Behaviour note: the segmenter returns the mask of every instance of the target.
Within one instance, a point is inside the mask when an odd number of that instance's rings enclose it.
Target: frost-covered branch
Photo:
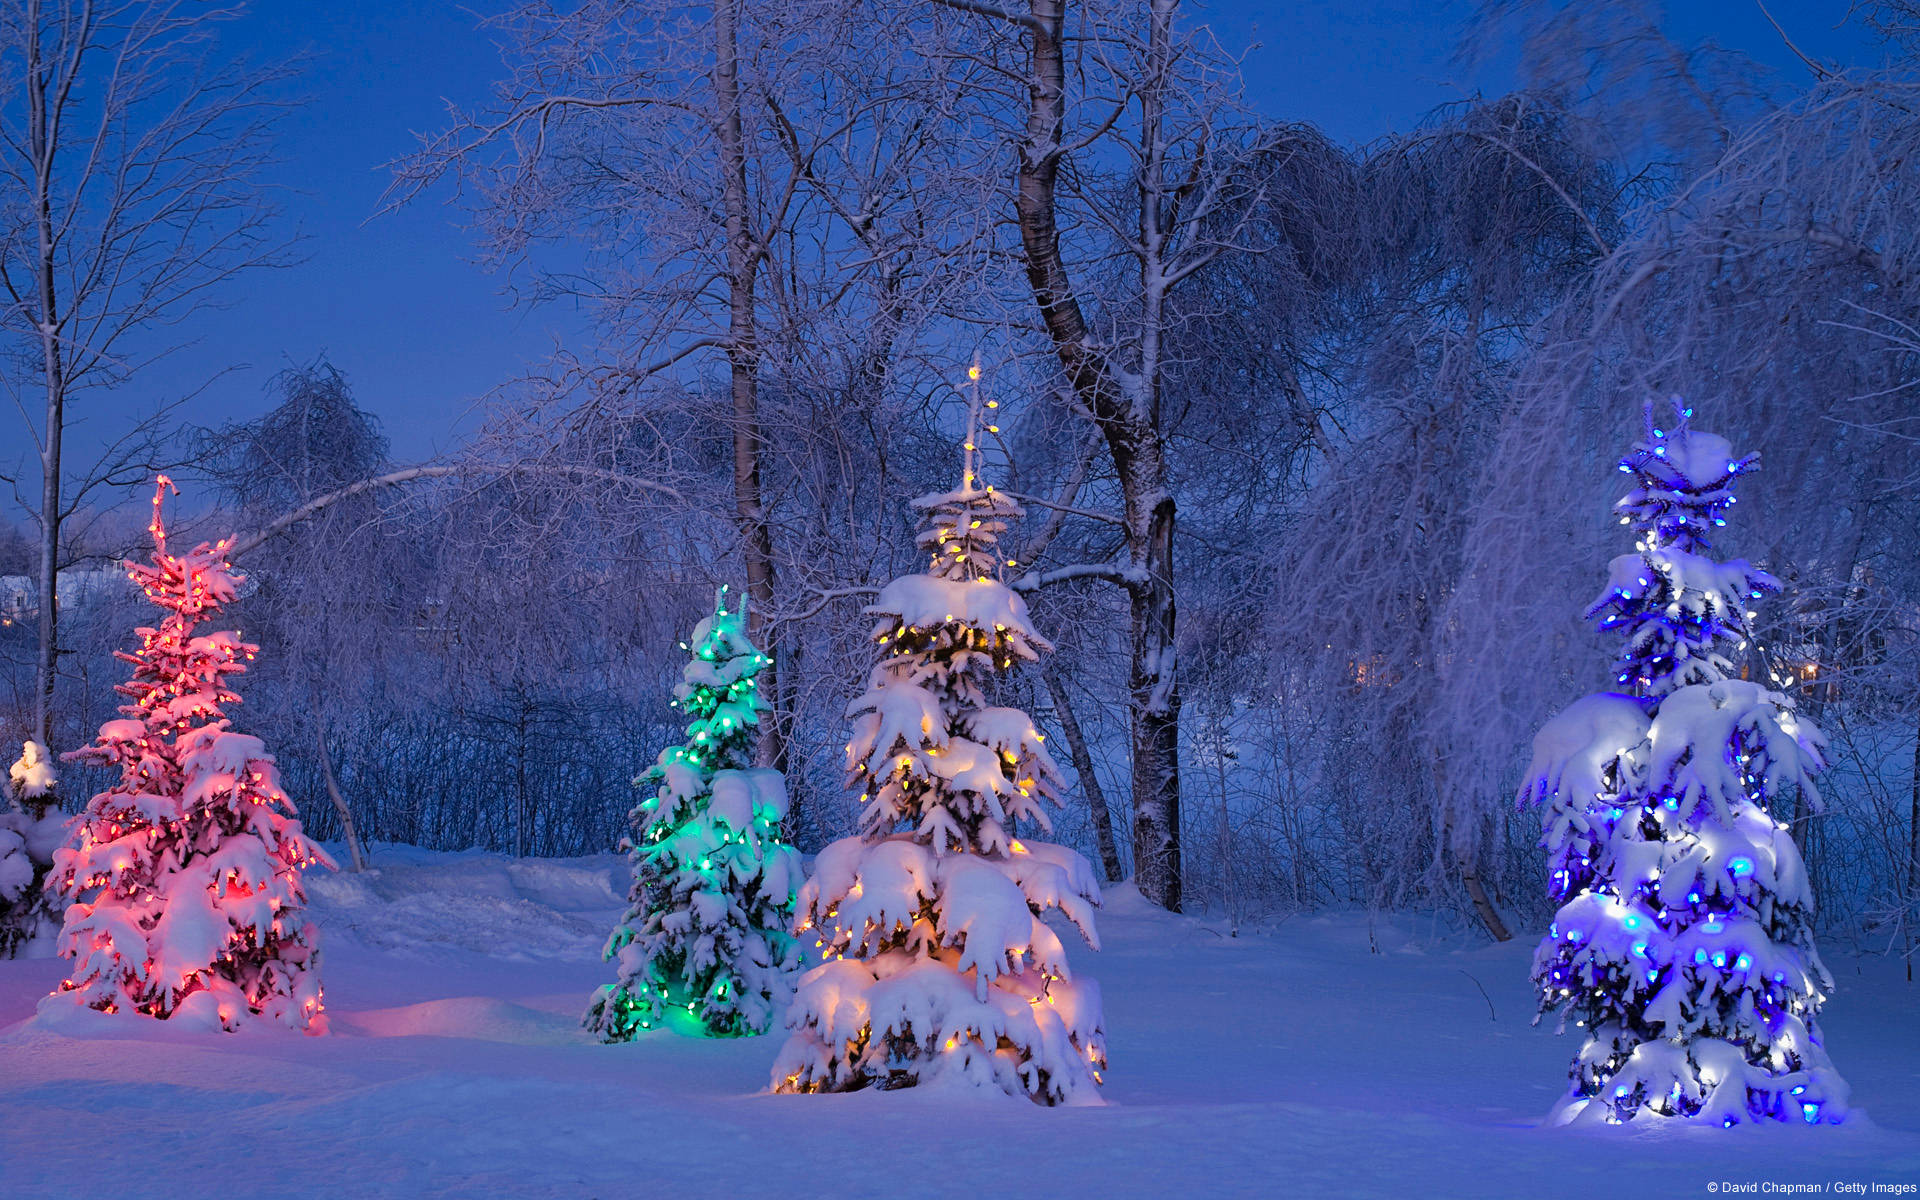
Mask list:
[[[253,532],[233,539],[228,550],[229,559],[237,558],[335,504],[370,491],[421,480],[473,475],[535,474],[571,477],[627,489],[635,489],[683,501],[684,497],[672,487],[650,480],[592,467],[566,464],[466,464],[411,467],[364,479],[311,500]]]
[[[1023,593],[1031,593],[1047,587],[1082,579],[1096,579],[1106,581],[1131,591],[1147,587],[1151,581],[1145,568],[1106,563],[1083,563],[1063,566],[1041,571],[1030,571],[1008,585],[1014,590]]]

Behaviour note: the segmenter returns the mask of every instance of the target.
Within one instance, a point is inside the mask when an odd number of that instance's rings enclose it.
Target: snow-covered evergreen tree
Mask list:
[[[932,556],[929,572],[893,580],[866,611],[880,618],[872,636],[882,651],[865,693],[848,709],[855,726],[847,750],[852,786],[861,789],[860,833],[825,847],[800,897],[801,932],[812,932],[827,961],[803,977],[786,1021],[791,1033],[772,1070],[775,1091],[808,1092],[945,1084],[1000,1090],[1046,1103],[1094,1100],[1106,1059],[1100,994],[1094,981],[1070,976],[1063,945],[1041,915],[1056,907],[1097,947],[1092,915],[1100,894],[1091,865],[1071,849],[1016,837],[1016,821],[1047,829],[1046,803],[1056,802],[1061,777],[1027,713],[990,703],[993,678],[1051,648],[1032,628],[1024,601],[1000,581],[997,538],[1022,511],[1006,494],[977,486],[970,461],[960,490],[915,500],[927,519],[918,543]]]
[[[666,749],[636,784],[652,792],[631,811],[633,882],[628,911],[608,942],[606,956],[618,964],[619,979],[597,990],[583,1023],[607,1041],[624,1041],[661,1023],[672,1010],[683,1009],[711,1036],[764,1034],[799,965],[798,945],[790,931],[795,887],[802,873],[798,853],[786,839],[787,792],[780,771],[752,766],[760,715],[766,706],[755,679],[770,661],[746,636],[744,605],[729,612],[723,587],[712,615],[696,626],[674,704],[689,715],[686,743]]]
[[[9,805],[0,810],[0,958],[51,954],[60,923],[55,900],[45,887],[55,851],[65,839],[70,821],[58,808],[57,778],[45,747],[35,740],[25,741],[21,756],[9,769]]]
[[[1707,558],[1712,531],[1725,524],[1734,480],[1758,459],[1734,456],[1726,439],[1689,429],[1690,410],[1677,403],[1672,428],[1657,428],[1649,408],[1647,435],[1619,465],[1634,484],[1616,508],[1637,537],[1635,552],[1614,559],[1606,589],[1587,612],[1600,628],[1625,634],[1613,691],[1585,697],[1548,723],[1537,736],[1521,800],[1541,803],[1553,898],[1560,906],[1533,964],[1544,1013],[1558,1011],[1589,1031],[1556,1120],[1613,1123],[1659,1117],[1728,1126],[1749,1121],[1839,1122],[1847,1112],[1848,1089],[1829,1061],[1814,1019],[1832,984],[1813,944],[1814,896],[1789,828],[1772,814],[1781,796],[1797,786],[1817,801],[1810,776],[1822,767],[1820,732],[1797,715],[1790,698],[1741,678],[1727,655],[1747,648],[1753,603],[1779,583],[1745,561]]]
[[[56,996],[104,1012],[133,1012],[231,1031],[257,1018],[318,1034],[325,1029],[313,926],[303,920],[302,871],[313,863],[333,864],[304,834],[261,740],[232,730],[223,709],[239,701],[229,682],[257,649],[230,631],[196,634],[195,629],[233,599],[240,579],[225,559],[225,542],[177,554],[169,551],[160,505],[171,483],[162,475],[153,502],[151,565],[128,563],[130,577],[165,614],[157,627],[139,627],[131,680],[116,689],[128,700],[91,745],[68,756],[122,769],[119,784],[93,797],[81,819],[79,845],[56,854],[53,881],[75,902],[67,909],[59,952],[73,963]]]

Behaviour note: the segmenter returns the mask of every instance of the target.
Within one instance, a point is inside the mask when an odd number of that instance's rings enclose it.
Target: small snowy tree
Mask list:
[[[1048,828],[1044,804],[1057,801],[1061,777],[1027,713],[989,703],[993,677],[1051,648],[1032,628],[1024,601],[1000,581],[996,539],[1022,510],[1004,493],[976,488],[970,462],[960,490],[914,501],[928,516],[918,544],[932,555],[930,572],[891,581],[866,611],[880,617],[873,635],[883,654],[863,695],[848,709],[855,728],[847,751],[852,785],[861,789],[860,833],[826,846],[800,896],[800,931],[814,931],[826,961],[803,977],[786,1021],[791,1035],[774,1064],[775,1091],[813,1092],[944,1084],[1000,1090],[1046,1103],[1095,1100],[1106,1054],[1098,985],[1070,976],[1063,945],[1041,915],[1056,907],[1097,947],[1092,915],[1100,896],[1092,867],[1073,850],[1016,837],[1016,821]]]
[[[68,757],[121,768],[120,783],[93,797],[81,819],[80,844],[55,855],[54,882],[76,902],[68,908],[59,951],[73,964],[57,995],[103,1012],[136,1012],[216,1029],[234,1030],[256,1017],[316,1034],[326,1030],[312,926],[302,920],[304,867],[332,861],[305,836],[260,739],[231,730],[223,708],[239,701],[228,682],[256,652],[233,631],[196,634],[195,629],[234,598],[240,579],[225,559],[226,542],[170,553],[160,508],[170,482],[162,475],[153,502],[151,565],[128,563],[130,577],[165,614],[157,628],[139,627],[131,681],[119,686],[122,718],[103,723],[95,742]]]
[[[631,811],[633,882],[630,908],[608,942],[606,956],[618,964],[620,979],[597,990],[583,1023],[608,1042],[624,1041],[662,1022],[673,1009],[684,1009],[712,1036],[764,1034],[800,960],[790,928],[795,885],[802,874],[798,854],[785,838],[787,793],[780,771],[751,767],[763,701],[756,679],[770,661],[748,638],[743,610],[728,611],[723,587],[714,614],[697,625],[674,704],[690,716],[686,743],[665,749],[637,784],[653,791]]]
[[[11,805],[0,812],[0,958],[31,955],[42,945],[49,954],[60,923],[54,900],[45,887],[55,851],[65,839],[69,820],[59,809],[56,776],[44,745],[29,739],[9,772]]]
[[[1587,612],[1590,619],[1627,637],[1614,680],[1623,690],[1587,696],[1553,719],[1538,733],[1521,800],[1541,803],[1553,898],[1560,906],[1533,963],[1544,1014],[1556,1010],[1589,1031],[1555,1120],[1614,1123],[1664,1116],[1720,1126],[1763,1120],[1839,1122],[1847,1112],[1848,1089],[1828,1060],[1814,1019],[1832,984],[1812,942],[1813,894],[1789,827],[1772,815],[1777,798],[1796,786],[1817,801],[1810,776],[1821,767],[1822,737],[1785,696],[1739,677],[1726,655],[1747,648],[1753,602],[1779,584],[1744,561],[1706,558],[1711,531],[1725,524],[1734,477],[1754,466],[1758,456],[1735,457],[1726,439],[1689,429],[1690,411],[1677,403],[1673,428],[1657,428],[1649,407],[1647,435],[1619,465],[1635,484],[1616,508],[1637,533],[1636,552],[1613,559],[1607,588]]]

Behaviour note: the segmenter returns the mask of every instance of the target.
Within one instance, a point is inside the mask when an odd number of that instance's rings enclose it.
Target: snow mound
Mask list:
[[[434,854],[407,847],[376,847],[373,868],[364,873],[309,871],[306,882],[313,916],[332,936],[349,936],[368,948],[402,952],[469,951],[504,959],[600,960],[606,926],[624,904],[613,883],[622,861],[617,855],[558,860],[536,859],[514,860],[479,853]]]
[[[547,1011],[487,996],[456,997],[391,1008],[356,1012],[335,1018],[335,1032],[349,1035],[385,1038],[406,1037],[441,1037],[524,1045],[563,1045],[583,1043],[589,1039],[580,1030],[576,1014],[577,996],[564,996],[565,1011]]]
[[[183,1004],[173,1017],[163,1021],[102,1012],[77,1002],[71,993],[56,992],[39,997],[31,1016],[7,1028],[0,1038],[0,1047],[59,1046],[67,1042],[118,1042],[166,1045],[231,1046],[236,1040],[282,1042],[304,1038],[306,1033],[268,1022],[244,1023],[231,1030],[224,1030],[214,1014],[204,1014],[211,1019],[196,1019],[196,1014]]]
[[[0,1195],[7,1200],[167,1200],[213,1192],[256,1199],[543,1200],[740,1193],[755,1200],[936,1200],[1040,1194],[1060,1200],[1246,1197],[1355,1198],[1707,1197],[1707,1181],[1830,1180],[1895,1183],[1920,1174],[1920,1031],[1900,959],[1842,951],[1843,992],[1822,1027],[1879,1127],[1854,1114],[1844,1126],[1613,1131],[1605,1138],[1540,1125],[1566,1067],[1566,1045],[1530,1022],[1534,1006],[1524,939],[1495,945],[1429,914],[1304,913],[1230,938],[1218,914],[1168,915],[1118,884],[1106,890],[1100,916],[1106,951],[1075,950],[1076,973],[1100,979],[1118,1061],[1105,1108],[1043,1109],[969,1086],[960,1072],[912,1089],[794,1097],[762,1095],[777,1039],[646,1036],[614,1048],[550,1037],[605,975],[603,962],[481,959],[449,965],[412,951],[364,951],[332,919],[361,909],[327,907],[322,920],[332,1036],[310,1039],[267,1027],[214,1035],[64,1007],[56,1019],[25,1020],[61,974],[51,962],[0,961]],[[507,885],[522,865],[551,899],[625,863],[612,854],[570,863],[494,861]],[[436,888],[473,872],[469,857],[376,846],[383,882],[407,869]],[[914,1139],[919,1159],[866,1170],[849,1157],[891,1137]],[[362,903],[381,903],[371,881],[314,871],[308,880],[368,885]]]

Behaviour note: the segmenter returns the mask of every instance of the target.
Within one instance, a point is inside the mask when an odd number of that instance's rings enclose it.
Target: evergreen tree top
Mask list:
[[[955,669],[1011,667],[1015,658],[1030,661],[1053,646],[1033,628],[1025,601],[1001,580],[1003,568],[1018,565],[1000,557],[999,538],[1025,512],[1015,499],[991,486],[977,487],[970,469],[960,489],[921,496],[910,503],[925,516],[915,542],[931,557],[926,573],[898,577],[887,584],[864,612],[882,617],[872,636],[893,655],[923,652],[948,661]],[[964,632],[969,627],[985,637],[982,641]]]
[[[1636,527],[1635,552],[1612,560],[1607,587],[1586,612],[1602,629],[1623,631],[1626,641],[1616,667],[1616,681],[1638,696],[1655,700],[1683,686],[1725,680],[1737,674],[1726,653],[1746,649],[1750,635],[1748,603],[1778,588],[1778,581],[1741,558],[1722,562],[1706,556],[1710,530],[1726,525],[1725,511],[1734,503],[1733,480],[1759,462],[1757,453],[1737,457],[1724,437],[1691,429],[1692,410],[1676,397],[1671,428],[1656,423],[1651,404],[1646,411],[1646,435],[1618,465],[1634,478],[1634,487],[1615,505],[1623,523]]]
[[[928,574],[938,578],[964,582],[1000,579],[1003,566],[1017,565],[1001,560],[997,543],[1012,521],[1024,515],[1024,510],[1013,498],[991,486],[975,487],[970,474],[965,485],[951,492],[927,494],[912,501],[912,506],[926,514],[921,531],[917,535],[916,544],[931,557]]]
[[[1695,554],[1710,547],[1709,530],[1726,525],[1725,511],[1736,501],[1731,487],[1735,477],[1757,465],[1759,454],[1735,455],[1727,438],[1691,429],[1692,409],[1676,396],[1672,399],[1674,419],[1665,426],[1656,423],[1651,402],[1646,409],[1646,434],[1619,463],[1619,471],[1632,475],[1636,486],[1615,505],[1626,523],[1632,523],[1652,548],[1672,547]]]
[[[217,613],[235,597],[244,579],[225,558],[231,538],[210,544],[204,541],[182,555],[169,551],[162,508],[165,495],[179,493],[169,476],[161,475],[157,478],[148,530],[155,542],[149,563],[127,562],[129,577],[153,603],[195,623]]]
[[[723,689],[759,673],[772,660],[747,636],[745,603],[730,612],[725,605],[729,587],[722,585],[717,595],[714,613],[696,625],[689,642],[680,643],[681,649],[690,651],[694,657],[682,670],[682,682],[676,686],[676,701],[684,703],[704,690]]]
[[[755,678],[772,660],[747,635],[744,603],[731,611],[727,608],[728,588],[723,586],[716,595],[715,611],[696,626],[691,640],[680,645],[692,655],[675,690],[674,706],[689,714],[685,743],[665,750],[643,778],[642,783],[667,781],[670,768],[684,767],[696,773],[682,782],[693,787],[720,769],[749,767],[760,713],[766,707]]]
[[[149,530],[155,542],[149,563],[127,562],[128,574],[150,601],[167,613],[157,627],[138,627],[140,645],[135,653],[118,655],[135,666],[131,679],[115,688],[130,701],[119,708],[126,720],[105,722],[96,743],[71,755],[111,763],[130,753],[128,746],[150,735],[179,735],[197,727],[217,724],[224,719],[224,706],[240,700],[222,681],[244,671],[259,649],[232,630],[195,635],[193,630],[232,601],[243,578],[225,558],[230,539],[211,544],[203,542],[181,555],[169,550],[162,506],[166,494],[177,491],[168,476],[158,476]]]

